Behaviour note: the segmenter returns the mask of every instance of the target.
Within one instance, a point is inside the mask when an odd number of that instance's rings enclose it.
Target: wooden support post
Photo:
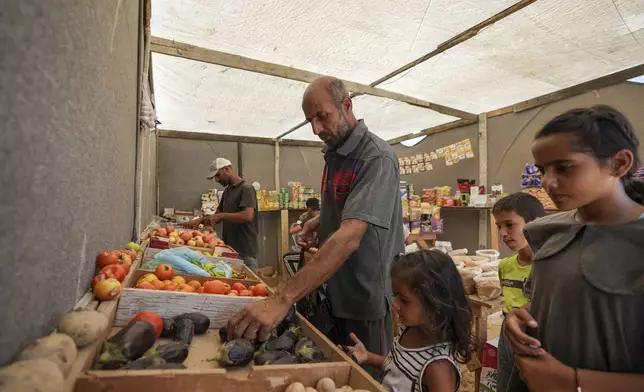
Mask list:
[[[285,220],[288,226],[288,211],[286,211],[286,220],[284,219],[283,212],[285,211],[281,211],[277,221],[278,245],[277,245],[279,273],[282,279],[287,275],[287,271],[284,265],[283,256],[285,252],[283,250],[283,244],[285,240],[285,234],[283,228]],[[280,145],[279,141],[274,141],[275,151],[274,155],[275,159],[274,165],[275,188],[278,192],[280,188]],[[286,233],[288,236],[288,227]]]
[[[487,117],[485,113],[479,115],[478,127],[479,147],[479,185],[485,186],[486,193],[490,192],[488,181],[488,159],[487,155],[488,151],[487,144]],[[490,210],[484,209],[479,212],[479,249],[484,249],[488,247],[487,235],[488,227],[487,223]]]
[[[238,175],[243,178],[243,161],[242,146],[242,142],[238,141],[237,144],[237,155]]]

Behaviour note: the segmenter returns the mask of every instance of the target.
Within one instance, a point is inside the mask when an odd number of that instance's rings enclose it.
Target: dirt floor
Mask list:
[[[461,366],[461,384],[458,392],[475,392],[474,372],[470,372],[465,366]],[[488,317],[488,334],[487,339],[490,340],[495,338],[499,336],[501,326],[503,319],[502,313],[498,313]]]

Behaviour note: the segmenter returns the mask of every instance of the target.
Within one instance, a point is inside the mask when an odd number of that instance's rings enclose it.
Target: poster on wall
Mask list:
[[[433,162],[437,161],[440,159],[444,160],[446,166],[452,166],[463,160],[475,158],[475,155],[472,146],[471,140],[468,138],[449,145],[441,147],[429,152],[416,154],[406,157],[398,158],[399,168],[400,175],[420,173],[433,170]]]

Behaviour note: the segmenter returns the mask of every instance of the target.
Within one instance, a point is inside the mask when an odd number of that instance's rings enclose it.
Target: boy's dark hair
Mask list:
[[[573,109],[558,116],[545,125],[536,135],[535,140],[555,133],[569,133],[576,136],[576,146],[580,152],[592,154],[598,162],[603,163],[614,156],[619,150],[628,150],[633,154],[634,160],[633,165],[629,171],[622,179],[625,190],[629,197],[640,204],[644,204],[644,183],[633,179],[633,175],[637,170],[640,164],[638,150],[639,142],[632,125],[625,115],[610,106],[602,105],[597,105],[587,108]]]
[[[306,206],[307,208],[311,208],[316,211],[320,209],[319,200],[316,198],[309,198],[306,202]]]
[[[476,346],[472,330],[473,319],[471,306],[467,298],[461,277],[453,261],[449,256],[438,250],[423,250],[398,257],[394,260],[391,270],[392,279],[399,279],[406,283],[418,298],[425,313],[424,317],[428,324],[433,325],[438,334],[444,336],[452,345],[452,354],[461,363],[467,363],[475,350]]]
[[[546,215],[545,209],[542,203],[535,197],[529,194],[522,192],[518,192],[502,198],[495,203],[492,209],[492,214],[496,214],[500,212],[513,212],[522,217],[526,224],[527,223]]]

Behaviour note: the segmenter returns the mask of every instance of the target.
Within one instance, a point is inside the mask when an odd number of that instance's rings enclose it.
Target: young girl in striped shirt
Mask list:
[[[382,385],[390,391],[399,392],[453,392],[458,390],[460,383],[459,363],[464,364],[469,360],[474,349],[474,341],[471,333],[472,321],[472,312],[464,290],[461,278],[451,258],[440,251],[424,250],[398,257],[394,262],[391,270],[392,282],[395,298],[393,305],[403,326],[389,355],[384,357],[368,352],[363,345],[354,334],[349,335],[357,345],[347,348],[359,363],[381,367],[384,373]]]

